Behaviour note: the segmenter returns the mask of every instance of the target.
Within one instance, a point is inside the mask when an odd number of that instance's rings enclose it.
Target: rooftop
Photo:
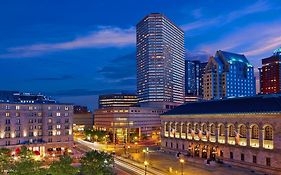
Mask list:
[[[248,64],[246,65],[250,65],[249,61],[248,60],[245,56],[246,55],[241,54],[233,53],[219,50],[218,52],[217,50],[216,57],[219,56],[226,60],[228,63],[237,62],[242,62]]]
[[[252,113],[275,112],[281,112],[281,94],[276,94],[272,95],[262,95],[251,97],[247,97],[231,98],[219,100],[208,101],[188,103],[177,107],[176,108],[165,113],[162,115],[180,115],[203,114],[220,114],[243,113]]]

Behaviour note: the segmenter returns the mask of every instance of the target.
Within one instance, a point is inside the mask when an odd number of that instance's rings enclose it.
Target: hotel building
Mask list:
[[[281,48],[279,48],[274,51],[272,56],[268,58],[262,59],[262,68],[260,68],[260,88],[261,94],[280,93],[281,93]]]
[[[29,100],[22,102],[14,102],[19,100],[16,98],[10,102],[2,102],[7,100],[2,98],[0,104],[0,147],[4,147],[9,148],[13,150],[22,146],[25,146],[34,151],[37,151],[42,156],[54,154],[61,154],[72,149],[73,140],[72,131],[72,126],[73,108],[71,104],[66,104],[58,103],[52,100],[48,102],[47,100],[37,100],[36,102]],[[12,99],[13,93],[5,96]],[[29,94],[25,94],[26,98]],[[36,95],[31,95],[34,97]]]
[[[207,65],[205,69],[205,73],[203,77],[203,83],[204,91],[203,89],[204,99],[208,100],[213,99],[219,99],[227,97],[235,97],[248,96],[252,96],[256,94],[256,87],[254,73],[254,69],[245,56],[239,54],[227,52],[219,50],[217,51],[215,56],[210,58]]]
[[[162,148],[167,151],[179,151],[197,158],[222,160],[225,164],[229,164],[249,168],[253,170],[273,174],[280,174],[281,170],[280,166],[281,162],[281,135],[280,131],[281,127],[281,95],[272,95],[270,96],[262,96],[246,97],[209,101],[190,103],[180,106],[161,115],[161,140]]]
[[[147,103],[150,107],[152,103],[156,106],[165,103],[173,103],[180,104],[184,103],[184,74],[185,70],[184,55],[184,32],[166,17],[164,15],[157,13],[152,13],[143,18],[136,26],[137,50],[137,89],[139,104]]]

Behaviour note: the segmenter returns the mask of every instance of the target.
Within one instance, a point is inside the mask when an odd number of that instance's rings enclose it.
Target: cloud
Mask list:
[[[126,55],[118,57],[112,60],[106,65],[97,71],[103,76],[103,77],[105,81],[112,82],[123,82],[123,83],[127,81],[130,82],[136,81],[136,57],[135,53],[131,53]]]
[[[98,95],[110,93],[117,93],[124,92],[124,90],[122,89],[106,89],[98,90],[86,89],[80,88],[82,89],[75,89],[61,90],[54,92],[47,93],[47,95],[54,96],[73,96],[71,97],[80,96],[97,95]]]
[[[74,77],[70,75],[64,75],[60,77],[45,77],[37,78],[29,79],[32,81],[56,81],[69,80],[74,79]]]
[[[271,5],[267,3],[267,2],[263,0],[260,0],[255,3],[248,6],[240,10],[236,10],[229,13],[213,17],[214,18],[203,18],[204,16],[201,10],[197,9],[193,11],[191,11],[191,15],[195,17],[201,18],[199,20],[186,24],[182,25],[181,28],[185,31],[189,31],[197,29],[203,29],[208,28],[211,26],[219,26],[224,25],[233,21],[239,18],[241,18],[248,15],[256,13],[268,11],[268,10],[272,9]]]
[[[281,38],[280,21],[274,21],[276,22],[268,23],[255,24],[248,26],[243,27],[245,28],[240,28],[230,33],[226,36],[216,41],[212,41],[212,43],[205,43],[199,46],[195,49],[205,51],[214,54],[216,50],[225,50],[237,52],[242,53],[256,61],[255,58],[261,58],[263,54],[270,56],[273,50],[281,46]]]
[[[86,48],[96,48],[119,47],[124,47],[128,46],[135,45],[135,29],[132,27],[127,29],[123,29],[116,27],[112,27],[108,26],[106,27],[99,27],[99,29],[85,36],[81,36],[74,39],[70,41],[61,42],[57,43],[42,43],[16,47],[8,48],[6,53],[0,55],[0,58],[28,57],[31,57],[51,52],[61,51],[66,50],[70,50]]]

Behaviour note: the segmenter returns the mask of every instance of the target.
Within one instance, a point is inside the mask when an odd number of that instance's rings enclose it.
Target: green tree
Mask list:
[[[6,171],[10,168],[10,164],[12,160],[10,155],[11,153],[11,151],[9,149],[5,148],[0,148],[0,170],[1,174],[4,174],[5,170]]]
[[[63,156],[61,156],[59,161],[56,161],[51,164],[49,169],[48,172],[49,175],[74,175],[78,173],[78,169],[72,166],[71,167],[72,159],[70,156],[66,155]]]
[[[93,151],[87,152],[84,157],[81,158],[81,173],[84,175],[112,175],[113,173],[112,169],[113,159],[112,155],[108,154],[104,152],[99,152],[95,150]]]
[[[28,149],[26,148],[28,147],[23,146],[20,151],[18,159],[13,161],[10,169],[9,174],[14,175],[46,175],[45,171],[47,171],[43,168],[42,167],[42,162],[38,161],[35,161],[32,156],[34,155],[32,151]]]

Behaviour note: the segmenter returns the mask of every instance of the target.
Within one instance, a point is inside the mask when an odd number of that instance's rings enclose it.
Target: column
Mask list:
[[[182,135],[183,123],[181,121],[180,126],[180,136],[179,134],[180,139],[182,139]]]
[[[247,127],[247,131],[246,136],[247,141],[246,139],[247,146],[250,146],[251,134],[251,129],[248,125]]]
[[[215,133],[216,143],[218,143],[219,129],[218,125],[216,124],[215,123],[216,127]]]
[[[207,148],[207,159],[210,158],[210,145],[208,145]]]
[[[116,137],[115,132],[115,128],[113,126],[113,143],[116,144]]]
[[[225,125],[225,144],[228,144],[229,128],[227,124],[225,124]]]
[[[203,148],[201,143],[199,146],[199,157],[202,158],[202,148]]]
[[[262,148],[263,148],[264,132],[264,127],[263,129],[260,125],[259,127],[259,147]]]
[[[171,129],[171,122],[168,122],[168,136],[170,139]]]

